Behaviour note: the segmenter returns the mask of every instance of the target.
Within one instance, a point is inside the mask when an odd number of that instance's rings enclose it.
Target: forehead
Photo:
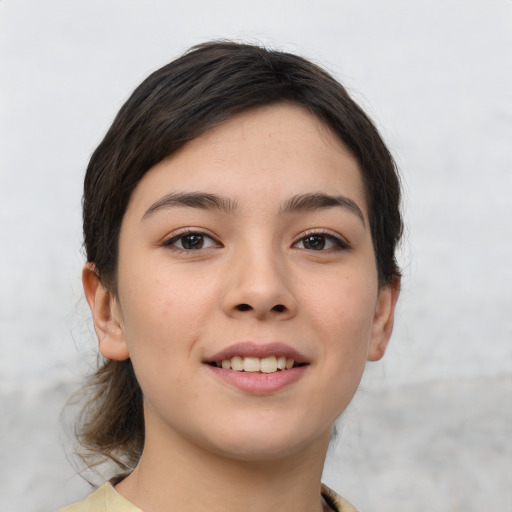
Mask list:
[[[322,121],[302,107],[290,104],[281,104],[257,108],[237,115],[184,145],[177,151],[153,167],[140,182],[134,192],[130,207],[143,208],[162,195],[175,191],[184,192],[201,190],[252,203],[259,201],[267,204],[282,201],[294,195],[312,192],[344,195],[356,201],[367,218],[364,188],[358,163],[336,135]]]

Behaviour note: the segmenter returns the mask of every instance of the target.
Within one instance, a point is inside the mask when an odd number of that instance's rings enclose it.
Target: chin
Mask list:
[[[321,432],[308,432],[298,427],[274,428],[268,425],[264,428],[256,423],[252,427],[238,430],[232,424],[228,435],[221,440],[210,438],[210,449],[219,455],[233,460],[259,462],[284,459],[303,452],[314,446],[316,450],[320,446],[327,448],[329,442],[332,425]]]
[[[281,444],[277,445],[268,445],[252,446],[245,445],[227,446],[219,447],[217,454],[227,459],[245,462],[265,462],[281,460],[292,456],[301,451],[301,445],[292,444],[288,443],[285,447]]]

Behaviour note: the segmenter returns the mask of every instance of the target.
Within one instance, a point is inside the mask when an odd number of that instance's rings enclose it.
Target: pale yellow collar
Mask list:
[[[60,512],[142,512],[142,510],[129,501],[116,491],[110,483],[107,483],[100,488],[83,501],[62,509]],[[321,492],[324,499],[331,509],[337,512],[357,512],[357,510],[346,500],[333,491],[328,487],[322,484]]]

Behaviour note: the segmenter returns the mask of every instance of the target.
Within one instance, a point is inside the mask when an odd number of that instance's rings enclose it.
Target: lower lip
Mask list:
[[[307,370],[308,365],[301,366],[272,373],[246,372],[242,372],[224,369],[209,365],[206,366],[212,371],[215,376],[228,384],[250,394],[259,395],[272,394],[295,382],[302,377]]]

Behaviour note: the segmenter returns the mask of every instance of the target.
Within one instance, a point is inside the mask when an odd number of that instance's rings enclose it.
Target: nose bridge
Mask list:
[[[246,241],[234,250],[230,262],[229,278],[226,283],[227,288],[224,298],[224,307],[226,312],[231,315],[250,315],[259,318],[270,316],[276,316],[282,318],[287,318],[295,314],[296,305],[295,300],[291,287],[290,271],[285,257],[271,240],[254,239]]]

